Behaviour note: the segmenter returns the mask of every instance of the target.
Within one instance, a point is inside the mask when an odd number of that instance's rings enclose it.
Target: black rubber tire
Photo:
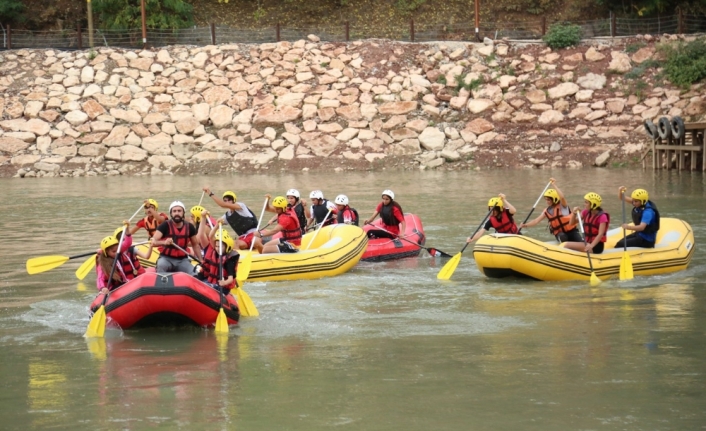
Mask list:
[[[667,117],[661,117],[657,125],[657,129],[659,137],[663,139],[668,139],[672,136],[672,132],[671,123]]]
[[[657,139],[659,136],[657,130],[657,126],[650,120],[645,120],[644,125],[645,129],[648,136],[653,139]]]
[[[679,116],[674,116],[671,121],[671,126],[672,136],[676,139],[681,139],[685,134],[685,127],[683,119]]]

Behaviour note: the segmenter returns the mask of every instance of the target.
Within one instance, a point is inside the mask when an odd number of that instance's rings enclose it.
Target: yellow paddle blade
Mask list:
[[[633,277],[633,266],[629,254],[624,253],[621,260],[619,279],[622,281],[625,280],[631,280]]]
[[[596,276],[595,272],[591,272],[590,279],[590,285],[592,286],[596,286],[601,283],[601,280]]]
[[[236,278],[240,285],[246,280],[249,276],[252,264],[252,253],[248,253],[239,261],[236,274]]]
[[[442,268],[437,275],[437,279],[442,280],[449,280],[453,274],[461,260],[462,254],[459,252],[450,259]]]
[[[218,334],[226,334],[229,332],[229,328],[227,320],[223,307],[221,307],[219,311],[215,326],[215,332]]]
[[[84,336],[89,338],[98,337],[103,337],[105,332],[106,320],[106,316],[105,309],[102,304],[101,307],[95,312],[90,321]]]
[[[50,256],[45,256],[28,259],[26,263],[26,270],[30,275],[44,272],[55,268],[60,266],[66,262],[70,259],[68,256],[56,255],[52,255]]]
[[[259,312],[253,302],[248,295],[242,288],[239,287],[235,289],[236,291],[236,296],[238,303],[241,316],[250,317],[255,317],[259,316]]]
[[[96,259],[95,255],[89,257],[77,270],[75,274],[79,280],[83,280],[88,274],[96,265]]]

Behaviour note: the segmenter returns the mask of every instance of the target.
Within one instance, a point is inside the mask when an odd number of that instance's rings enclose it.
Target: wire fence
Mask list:
[[[519,22],[490,22],[482,23],[476,35],[474,22],[443,24],[410,21],[389,26],[385,29],[371,28],[364,24],[352,25],[347,21],[338,26],[322,27],[283,27],[279,25],[270,28],[252,29],[240,29],[212,24],[206,27],[167,30],[159,29],[147,29],[147,47],[162,47],[172,45],[193,45],[198,46],[233,43],[263,43],[301,40],[314,33],[324,41],[333,42],[378,38],[412,42],[447,41],[473,41],[481,37],[533,40],[541,40],[552,23],[542,16],[538,19]],[[637,19],[612,17],[603,19],[570,22],[582,27],[583,38],[627,36],[641,34],[659,35],[667,34],[706,33],[706,16],[679,14],[671,16]],[[44,31],[34,31],[13,29],[9,26],[2,26],[2,49],[47,48],[68,50],[89,48],[90,44],[88,31],[82,28]],[[95,29],[93,33],[93,46],[132,48],[141,48],[145,46],[141,29],[119,30],[103,30]]]

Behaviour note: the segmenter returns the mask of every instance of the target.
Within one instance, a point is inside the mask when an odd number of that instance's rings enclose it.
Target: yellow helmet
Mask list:
[[[230,191],[226,191],[225,193],[224,191],[222,198],[228,197],[227,196],[232,198],[234,202],[237,200],[236,194],[234,192]]]
[[[558,204],[560,202],[560,198],[558,192],[554,189],[548,189],[544,194],[543,196],[546,197],[551,198],[554,204]]]
[[[195,205],[197,206],[193,206],[190,210],[190,212],[195,222],[200,222],[202,212],[206,211],[206,209],[200,205]]]
[[[159,207],[157,201],[153,199],[147,199],[148,203],[154,206],[156,211],[157,209],[158,211]]]
[[[501,212],[503,209],[503,204],[502,199],[501,199],[498,197],[492,197],[488,202],[488,207],[492,209],[492,208],[496,207],[496,206],[500,208]]]
[[[106,250],[111,247],[119,244],[119,242],[115,236],[107,236],[102,239],[101,242],[100,246],[103,253],[106,253]]]
[[[584,197],[584,199],[590,202],[590,207],[592,210],[597,208],[601,206],[602,202],[602,200],[601,196],[594,192],[588,192]]]
[[[632,192],[631,197],[632,199],[641,201],[642,206],[643,204],[644,206],[649,199],[648,193],[646,190],[642,189],[637,189]]]
[[[113,234],[113,235],[116,239],[118,238],[121,233],[122,235],[123,230],[125,227],[126,226],[121,226],[117,228],[116,228]],[[126,230],[127,232],[127,229]]]
[[[286,209],[288,204],[287,200],[283,197],[282,196],[278,196],[274,198],[272,202],[272,206],[276,208]]]
[[[222,240],[225,248],[224,253],[230,253],[233,249],[234,245],[234,241],[230,236],[227,231],[223,231]],[[214,235],[214,239],[217,241],[221,241],[221,236],[220,232],[218,232]]]

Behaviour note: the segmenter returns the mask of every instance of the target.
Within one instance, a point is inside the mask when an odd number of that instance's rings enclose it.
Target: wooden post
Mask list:
[[[88,23],[89,41],[89,49],[93,49],[94,45],[93,34],[94,33],[93,28],[92,9],[91,0],[87,0],[87,19]]]
[[[616,28],[616,16],[615,14],[611,12],[611,37],[615,37],[617,33]]]
[[[80,22],[78,23],[77,24],[77,46],[79,50],[82,50],[82,34]]]
[[[350,41],[350,28],[349,21],[346,21],[345,24],[345,39],[347,42]]]
[[[541,25],[541,32],[542,36],[544,36],[546,35],[546,31],[547,25],[546,16],[542,16]]]
[[[216,41],[215,24],[210,22],[211,45],[216,45]]]
[[[415,41],[415,37],[414,20],[412,19],[410,19],[410,38],[411,42],[413,42]]]
[[[11,27],[11,26],[9,23],[7,26],[7,49],[10,50],[12,49]]]
[[[141,0],[141,9],[142,31],[142,35],[143,49],[147,47],[147,38],[146,19],[146,15],[145,0]]]
[[[681,8],[678,8],[678,34],[684,34],[685,32],[683,15],[682,10]]]
[[[281,23],[277,22],[276,27],[276,40],[277,42],[281,41],[280,32],[280,24]]]

